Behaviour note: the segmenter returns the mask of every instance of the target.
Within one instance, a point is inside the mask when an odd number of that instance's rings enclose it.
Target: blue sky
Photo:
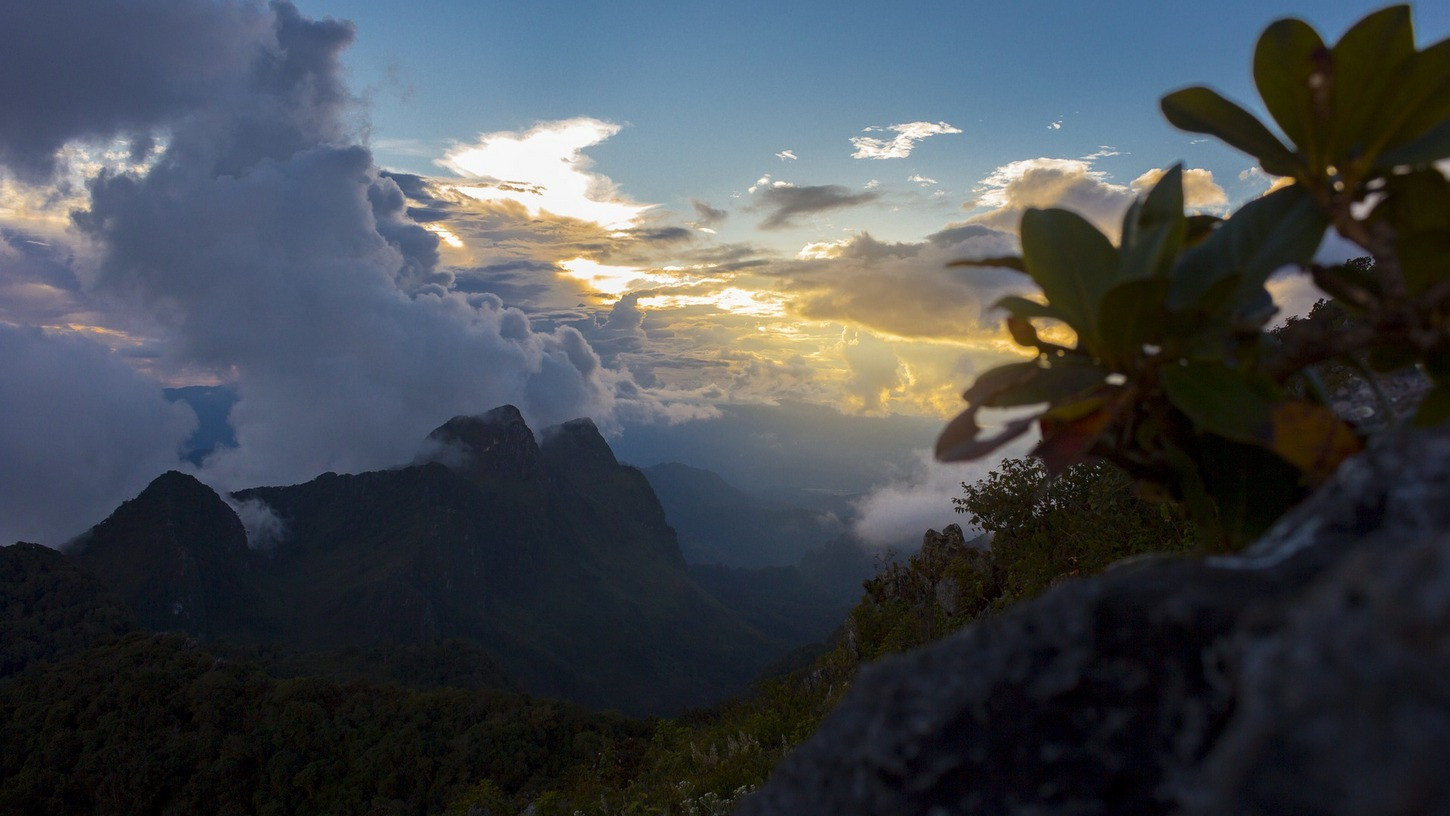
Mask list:
[[[1123,210],[1163,167],[1184,161],[1189,207],[1222,215],[1272,184],[1245,156],[1167,126],[1156,104],[1168,90],[1207,83],[1255,109],[1250,56],[1259,31],[1276,17],[1301,15],[1331,40],[1375,6],[1367,2],[659,3],[360,2],[341,0],[58,0],[0,4],[0,383],[0,537],[56,542],[85,528],[169,466],[197,418],[161,396],[162,386],[227,384],[239,395],[230,418],[238,442],[192,470],[218,488],[301,481],[327,470],[356,471],[411,462],[425,433],[451,417],[515,403],[536,429],[587,414],[625,451],[650,428],[680,441],[713,433],[732,406],[813,405],[850,417],[948,418],[976,374],[1019,355],[991,305],[1004,294],[1031,294],[1031,283],[1008,269],[947,267],[951,260],[1014,253],[1025,207],[1068,206],[1113,235]],[[1422,46],[1450,35],[1450,3],[1415,7]],[[949,494],[967,475],[928,468],[927,479]],[[892,477],[882,462],[862,462],[862,479]],[[848,421],[819,446],[850,446]],[[1313,295],[1280,286],[1286,304]]]
[[[368,90],[375,154],[382,165],[427,174],[445,147],[483,132],[523,130],[538,122],[586,116],[624,125],[620,132],[587,153],[633,199],[687,212],[691,197],[725,205],[765,174],[803,184],[864,185],[872,179],[908,198],[898,207],[874,207],[820,225],[811,238],[834,238],[830,230],[867,229],[883,240],[915,240],[957,218],[981,181],[1009,162],[1039,157],[1075,158],[1113,149],[1094,166],[1122,183],[1180,160],[1209,169],[1236,204],[1260,190],[1236,179],[1249,163],[1239,154],[1172,129],[1158,113],[1157,98],[1181,85],[1210,83],[1245,103],[1255,103],[1250,77],[1253,41],[1266,24],[1283,16],[1301,16],[1331,38],[1377,5],[1365,2],[1073,3],[1060,2],[746,3],[423,3],[312,2],[299,4],[307,13],[351,18],[358,25],[358,39],[344,58],[357,88]],[[853,161],[851,142],[864,128],[918,121],[947,122],[963,132],[923,141],[903,160]],[[1440,39],[1450,28],[1450,7],[1421,3],[1415,13],[1423,39]],[[910,177],[934,178],[945,199],[931,200]],[[788,149],[799,159],[775,158]]]

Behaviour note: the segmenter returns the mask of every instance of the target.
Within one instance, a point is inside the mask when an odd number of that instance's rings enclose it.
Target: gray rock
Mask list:
[[[1450,813],[1450,622],[1450,433],[1388,432],[1240,558],[1146,559],[1122,565],[1097,578],[1071,582],[923,649],[866,666],[837,710],[736,813],[754,816],[769,814],[1401,814]]]

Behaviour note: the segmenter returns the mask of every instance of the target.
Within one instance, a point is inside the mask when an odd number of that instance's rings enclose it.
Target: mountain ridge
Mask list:
[[[143,627],[180,631],[205,641],[314,651],[418,646],[451,637],[479,646],[528,692],[637,713],[664,713],[705,704],[742,690],[764,666],[793,645],[757,629],[708,593],[690,575],[662,506],[640,470],[620,464],[592,421],[581,418],[534,434],[515,407],[502,406],[484,414],[451,418],[428,436],[428,454],[409,467],[355,474],[324,473],[303,484],[242,489],[228,496],[232,503],[265,506],[285,531],[268,549],[248,548],[243,526],[229,503],[189,475],[169,471],[78,540],[71,554],[135,608]]]

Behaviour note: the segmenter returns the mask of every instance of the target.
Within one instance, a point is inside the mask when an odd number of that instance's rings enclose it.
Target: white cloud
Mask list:
[[[1078,212],[1107,234],[1115,237],[1120,226],[1118,218],[1135,196],[1131,188],[1109,182],[1106,174],[1093,168],[1090,162],[1077,159],[1043,158],[1015,161],[998,168],[980,184],[974,206],[990,208],[988,212],[972,216],[969,221],[1016,232],[1023,212],[1028,208],[1062,207]]]
[[[651,207],[626,200],[608,177],[588,171],[592,163],[581,151],[619,133],[621,126],[595,119],[583,117],[539,124],[523,133],[499,132],[482,134],[474,144],[454,146],[436,163],[478,184],[459,184],[458,191],[483,201],[516,201],[535,213],[543,212],[593,222],[614,229],[626,228]]]
[[[1116,240],[1120,231],[1122,215],[1133,199],[1163,175],[1161,170],[1147,171],[1128,185],[1115,184],[1088,160],[1041,157],[1013,162],[998,168],[978,185],[976,198],[969,206],[988,210],[969,217],[968,221],[1010,231],[1017,230],[1023,212],[1029,208],[1059,207],[1078,212],[1111,239]],[[1184,171],[1185,205],[1190,208],[1212,210],[1226,208],[1228,198],[1208,170],[1189,168]]]
[[[1062,119],[1059,119],[1054,121],[1047,125],[1047,129],[1052,130],[1060,130],[1063,125]]]
[[[880,181],[877,179],[870,179],[863,185],[865,189],[871,190],[880,187]]]
[[[1228,204],[1228,198],[1222,187],[1215,182],[1211,171],[1199,168],[1186,168],[1183,172],[1183,182],[1185,205],[1189,210],[1224,210]],[[1165,171],[1160,169],[1148,170],[1130,183],[1130,188],[1139,193],[1144,193],[1161,179]]]
[[[952,499],[963,496],[963,483],[972,484],[984,478],[1005,459],[1023,456],[1036,442],[1034,433],[1011,442],[999,456],[973,462],[944,464],[936,461],[928,451],[918,451],[915,469],[898,479],[877,488],[856,503],[856,517],[852,525],[853,532],[879,548],[918,544],[927,529],[939,530],[953,522],[968,527],[966,517],[955,512]],[[968,538],[976,533],[968,529]]]
[[[924,187],[935,185],[939,183],[936,179],[926,177],[918,173],[909,176],[907,180],[911,182],[916,183]]]
[[[961,130],[945,122],[930,122],[920,121],[883,127],[875,126],[865,128],[863,132],[893,132],[897,135],[888,138],[862,137],[852,137],[850,141],[855,148],[851,158],[862,159],[880,159],[903,158],[909,156],[917,143],[930,136],[941,134],[960,134]]]
[[[798,158],[796,154],[791,150],[787,149],[775,154],[777,158],[781,159],[782,161],[789,160],[797,160]]]

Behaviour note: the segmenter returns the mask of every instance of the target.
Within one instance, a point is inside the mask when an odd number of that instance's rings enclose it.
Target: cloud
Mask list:
[[[0,324],[0,431],[0,543],[24,540],[57,546],[103,519],[122,501],[133,496],[162,471],[180,466],[179,449],[198,421],[187,406],[166,401],[158,384],[145,378],[102,345],[84,337]]]
[[[869,333],[853,328],[843,330],[840,349],[850,372],[845,389],[848,400],[856,409],[869,414],[882,414],[892,392],[898,392],[908,385],[908,373],[891,344],[881,341]]]
[[[907,180],[925,187],[936,185],[939,183],[936,179],[926,177],[920,174],[912,174]]]
[[[728,214],[725,210],[712,207],[707,203],[697,199],[691,199],[691,204],[696,214],[696,222],[698,226],[707,227],[716,225],[724,221]]]
[[[1212,172],[1206,169],[1194,168],[1186,168],[1183,172],[1183,183],[1185,206],[1188,210],[1199,211],[1213,210],[1221,212],[1226,210],[1229,202],[1226,194],[1222,187],[1215,182]],[[1130,187],[1138,194],[1144,194],[1163,177],[1165,171],[1161,169],[1153,169],[1144,173],[1130,183]]]
[[[768,273],[774,284],[790,297],[786,306],[789,313],[806,319],[854,324],[901,338],[961,339],[998,330],[996,315],[989,315],[989,306],[1003,295],[1032,291],[1031,283],[1019,273],[1001,268],[947,267],[950,260],[998,256],[1019,251],[1014,236],[978,225],[956,228],[922,243],[886,244],[863,233],[836,244],[813,244],[802,250],[807,259],[771,267]]]
[[[791,150],[787,149],[775,154],[775,156],[783,161],[789,160],[793,161],[798,159],[797,155]]]
[[[26,178],[39,181],[55,172],[59,149],[74,140],[106,140],[121,134],[135,136],[138,149],[145,150],[159,127],[193,111],[211,97],[232,92],[242,81],[254,50],[268,43],[267,17],[254,5],[180,0],[138,0],[121,4],[103,0],[72,0],[68,2],[16,2],[0,4],[0,94],[6,112],[0,119],[0,163]]]
[[[576,302],[583,285],[560,274],[557,258],[586,257],[618,265],[680,243],[689,233],[677,226],[634,218],[645,208],[622,201],[603,177],[590,173],[579,150],[605,137],[613,126],[588,119],[542,125],[524,134],[495,134],[449,156],[478,189],[520,181],[615,209],[575,213],[532,212],[516,198],[468,195],[459,184],[380,172],[352,129],[354,108],[339,58],[353,36],[350,24],[304,18],[287,2],[251,12],[257,25],[228,27],[245,16],[231,5],[140,3],[140,7],[173,11],[180,34],[235,37],[205,54],[185,53],[221,92],[186,96],[151,88],[168,103],[154,117],[167,136],[145,161],[97,173],[81,191],[69,247],[90,247],[85,258],[17,231],[0,232],[0,284],[9,294],[30,287],[32,297],[5,317],[35,323],[86,317],[91,335],[126,345],[130,358],[163,377],[232,382],[240,397],[230,417],[238,444],[206,460],[201,476],[222,487],[297,481],[327,470],[355,471],[409,462],[426,432],[451,416],[514,402],[536,427],[590,414],[608,431],[627,421],[677,420],[709,409],[673,403],[605,364],[579,329],[548,313],[524,313],[482,287],[504,288],[547,309]],[[55,493],[54,512],[80,525],[173,462],[188,419],[160,399],[160,384],[121,366],[119,355],[22,332],[6,354],[5,365],[21,368],[5,382],[30,382],[40,370],[56,381],[35,389],[57,417],[75,417],[73,437],[105,451],[89,471],[57,441],[58,428],[17,435],[0,463],[0,478],[48,486],[76,480],[75,490]],[[68,87],[82,100],[116,87],[104,59],[74,66]],[[497,156],[517,155],[524,170],[546,153],[559,165],[557,176],[488,177]],[[102,105],[87,122],[59,129],[53,140],[118,128]],[[114,14],[74,19],[78,41],[91,24],[123,26]],[[117,417],[104,419],[93,383],[116,405]],[[7,409],[6,418],[39,416],[32,401]],[[39,166],[35,150],[20,157],[8,143],[7,162]],[[606,223],[629,215],[631,229],[613,233]],[[445,266],[448,258],[482,261],[478,268]],[[171,81],[150,69],[138,83]]]
[[[944,464],[936,461],[929,451],[917,451],[915,466],[899,477],[877,488],[855,503],[856,517],[852,524],[852,532],[879,548],[917,546],[927,529],[939,530],[951,523],[966,524],[966,517],[956,513],[951,500],[963,496],[963,485],[978,482],[999,466],[1002,459],[1025,455],[1036,440],[1024,438],[1012,442],[999,457],[967,463]],[[968,538],[976,534],[968,529]]]
[[[787,228],[795,225],[800,218],[817,213],[856,206],[877,200],[879,195],[872,192],[854,193],[842,185],[798,186],[783,182],[774,182],[768,187],[759,185],[751,190],[759,196],[753,209],[762,209],[768,212],[767,217],[759,223],[760,228],[770,230]]]
[[[454,146],[437,163],[474,183],[458,184],[458,191],[482,201],[516,201],[535,214],[544,212],[597,223],[610,228],[625,228],[653,206],[634,203],[623,197],[612,180],[588,170],[592,163],[581,151],[615,136],[622,126],[590,118],[579,118],[541,123],[522,133],[500,132],[481,134],[475,144]]]
[[[945,122],[931,122],[920,121],[883,127],[875,126],[865,128],[863,132],[895,132],[894,136],[888,138],[866,137],[853,137],[849,140],[855,148],[851,158],[862,159],[887,159],[908,157],[919,142],[932,135],[945,134],[960,134],[961,130]]]
[[[1061,129],[1063,125],[1061,118],[1052,122],[1047,125],[1047,129],[1056,131]]]

